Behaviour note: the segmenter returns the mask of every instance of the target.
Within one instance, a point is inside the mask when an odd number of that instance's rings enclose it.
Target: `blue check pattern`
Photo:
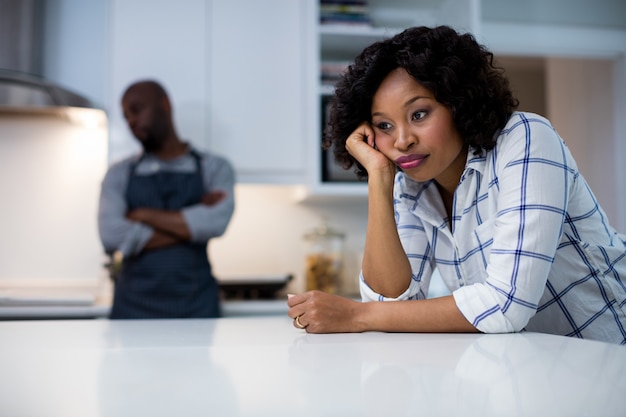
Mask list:
[[[476,327],[487,334],[528,330],[626,344],[626,238],[614,230],[583,177],[566,145],[547,119],[532,113],[516,112],[500,132],[495,149],[476,155],[470,150],[465,169],[455,193],[450,229],[442,201],[433,182],[416,183],[401,172],[397,174],[394,190],[394,206],[398,233],[412,267],[412,281],[409,288],[398,299],[422,299],[427,297],[432,270],[437,267],[461,312]],[[361,274],[361,291],[364,301],[392,300],[372,291]]]

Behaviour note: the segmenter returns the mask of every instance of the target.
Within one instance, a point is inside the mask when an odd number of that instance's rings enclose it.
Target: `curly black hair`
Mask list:
[[[512,93],[503,69],[495,66],[493,54],[477,42],[471,34],[461,34],[447,26],[409,28],[389,39],[377,42],[365,48],[344,73],[336,85],[334,95],[331,100],[329,118],[322,146],[327,149],[334,145],[335,160],[344,168],[348,169],[355,165],[355,172],[360,179],[368,177],[365,168],[349,154],[345,147],[346,138],[364,121],[371,122],[371,108],[373,97],[382,82],[391,71],[402,67],[421,85],[433,93],[435,99],[450,110],[456,128],[467,145],[477,153],[494,148],[497,132],[502,129],[519,103]]]

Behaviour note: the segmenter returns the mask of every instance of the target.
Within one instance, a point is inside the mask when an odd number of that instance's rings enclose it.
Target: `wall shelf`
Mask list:
[[[308,45],[314,52],[312,77],[316,78],[310,82],[317,87],[312,91],[310,118],[310,130],[311,140],[309,156],[309,180],[305,191],[296,198],[305,201],[318,200],[357,198],[367,198],[367,183],[340,183],[324,181],[321,161],[325,157],[321,144],[324,117],[322,105],[334,91],[334,86],[322,81],[322,63],[343,63],[350,64],[363,49],[375,42],[389,38],[412,26],[441,24],[446,23],[461,29],[470,29],[476,25],[478,10],[476,0],[368,0],[367,5],[370,24],[320,23],[320,2],[317,0],[313,11],[318,21],[313,27],[316,32]],[[324,74],[324,79],[335,79]]]

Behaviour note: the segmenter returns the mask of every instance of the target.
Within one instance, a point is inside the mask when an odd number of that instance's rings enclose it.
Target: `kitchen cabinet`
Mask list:
[[[121,96],[129,84],[140,79],[155,79],[161,82],[168,92],[173,103],[173,114],[179,135],[185,140],[202,149],[207,149],[207,122],[208,104],[206,98],[207,87],[206,38],[206,16],[208,3],[203,0],[186,0],[180,3],[164,0],[110,0],[109,5],[108,77],[109,91],[107,99],[109,118],[109,162],[140,150],[139,146],[129,130],[121,112]]]
[[[228,157],[234,164],[240,181],[248,183],[300,183],[304,180],[305,168],[305,130],[306,98],[303,86],[308,68],[308,51],[302,46],[310,25],[308,11],[310,5],[308,1],[276,0],[261,2],[254,0],[213,0],[207,23],[209,30],[208,57],[209,90],[207,94],[208,110],[210,121],[209,148]]]
[[[305,93],[303,89],[307,59],[302,43],[309,26],[306,11],[311,3],[287,0],[273,0],[267,3],[250,0],[189,0],[181,3],[163,0],[112,0],[110,4],[110,74],[111,94],[108,101],[112,110],[110,152],[110,161],[139,149],[127,128],[119,109],[120,95],[130,83],[141,78],[154,78],[161,81],[169,92],[174,106],[174,117],[180,136],[202,149],[207,149],[227,157],[236,169],[238,181],[242,183],[300,183],[304,181],[305,165],[304,155],[305,131]],[[148,12],[150,19],[142,18]]]

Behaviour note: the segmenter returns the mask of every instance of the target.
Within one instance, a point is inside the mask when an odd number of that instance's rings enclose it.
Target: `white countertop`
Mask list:
[[[534,333],[494,335],[446,334],[391,334],[379,333],[311,335],[292,327],[291,319],[283,316],[188,320],[120,320],[0,321],[0,406],[3,416],[19,417],[216,416],[288,416],[292,417],[349,416],[551,416],[623,416],[626,409],[626,347]]]

